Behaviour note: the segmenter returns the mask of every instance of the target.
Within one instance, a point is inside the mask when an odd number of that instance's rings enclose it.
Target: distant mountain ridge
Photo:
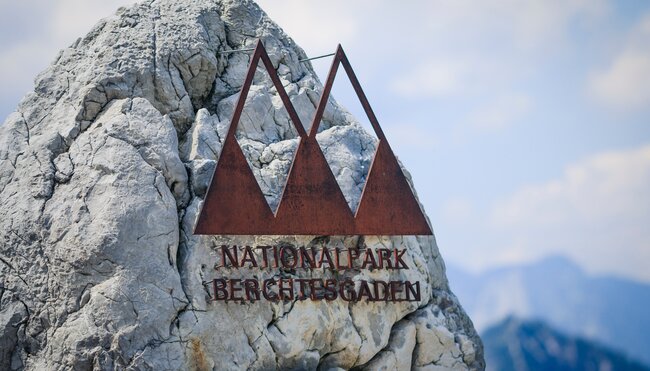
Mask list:
[[[564,335],[540,321],[523,321],[510,317],[484,332],[483,337],[487,367],[487,371],[541,371],[545,370],[562,371],[648,371],[650,368],[629,359],[618,353],[591,341]]]
[[[577,265],[565,258],[553,257],[532,264],[502,268],[475,275],[464,272],[452,265],[448,265],[447,272],[451,287],[470,316],[479,332],[511,315],[526,319],[540,319],[569,335],[578,335],[601,343],[650,365],[650,285],[613,277],[588,277]]]

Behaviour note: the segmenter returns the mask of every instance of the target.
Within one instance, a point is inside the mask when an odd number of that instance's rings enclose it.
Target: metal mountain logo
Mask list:
[[[194,233],[202,235],[432,235],[432,231],[376,118],[342,47],[338,46],[332,65],[309,131],[305,130],[262,44],[259,40],[252,57],[214,174],[197,221]],[[275,213],[270,208],[235,137],[236,131],[256,69],[261,60],[279,94],[300,139],[290,170],[279,207]],[[339,66],[343,66],[379,140],[356,213],[350,209],[317,141],[316,136]]]

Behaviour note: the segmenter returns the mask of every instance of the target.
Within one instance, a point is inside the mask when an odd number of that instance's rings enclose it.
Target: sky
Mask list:
[[[476,272],[506,265],[525,263],[556,255],[570,258],[591,274],[621,276],[650,283],[650,65],[650,2],[626,0],[414,0],[406,2],[371,0],[261,0],[257,2],[311,57],[329,53],[341,42],[395,153],[411,172],[419,196],[432,223],[441,254],[446,262]],[[99,20],[132,0],[0,0],[0,122],[13,110],[23,95],[32,89],[34,77],[53,60],[58,51],[86,33]],[[363,113],[345,78],[337,78],[332,95],[363,121]],[[330,61],[324,58],[313,63],[322,80],[326,77]]]

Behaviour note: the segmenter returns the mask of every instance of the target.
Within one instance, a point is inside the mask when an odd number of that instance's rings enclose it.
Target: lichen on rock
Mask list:
[[[212,301],[203,283],[215,276],[216,247],[225,244],[250,245],[308,245],[317,239],[306,236],[198,236],[191,233],[217,160],[249,60],[248,53],[223,54],[219,51],[249,48],[261,39],[304,125],[309,124],[323,86],[308,63],[298,62],[307,56],[254,2],[246,0],[208,0],[186,1],[159,0],[139,3],[99,22],[89,33],[61,52],[53,63],[35,79],[35,87],[0,127],[0,321],[0,370],[208,369],[484,369],[482,345],[471,322],[448,287],[444,265],[433,237],[408,236],[318,237],[343,246],[396,247],[407,249],[408,271],[348,271],[350,279],[407,279],[423,283],[421,302],[380,302],[310,301],[241,303]],[[295,131],[264,69],[259,68],[236,136],[271,207],[276,206],[297,144]],[[376,143],[348,112],[331,99],[317,138],[351,208],[357,206]],[[232,269],[221,273],[232,276],[256,274],[261,278],[284,274],[306,277],[330,274],[325,272],[271,270],[252,272]]]

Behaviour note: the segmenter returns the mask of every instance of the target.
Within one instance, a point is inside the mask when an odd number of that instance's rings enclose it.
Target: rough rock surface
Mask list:
[[[353,279],[418,279],[423,285],[422,302],[392,303],[298,301],[286,303],[227,303],[210,301],[203,283],[215,277],[216,247],[225,242],[241,244],[308,244],[319,239],[304,236],[234,237],[193,236],[192,232],[250,57],[246,53],[218,54],[224,50],[250,48],[261,38],[305,126],[309,123],[322,88],[309,63],[298,62],[306,54],[250,0],[157,0],[135,5],[99,22],[89,34],[61,52],[51,66],[36,78],[35,87],[0,129],[0,369],[56,370],[117,369],[350,369],[482,369],[484,365],[481,342],[454,295],[449,291],[443,262],[433,237],[331,237],[331,242],[352,246],[408,248],[408,270],[393,272],[382,270],[349,272]],[[271,206],[276,206],[296,144],[296,134],[267,75],[259,69],[237,135]],[[375,146],[373,136],[365,132],[348,113],[332,100],[326,111],[318,139],[351,207],[356,207]],[[327,275],[323,272],[258,271],[257,275]],[[228,276],[251,275],[246,270],[232,270]]]

